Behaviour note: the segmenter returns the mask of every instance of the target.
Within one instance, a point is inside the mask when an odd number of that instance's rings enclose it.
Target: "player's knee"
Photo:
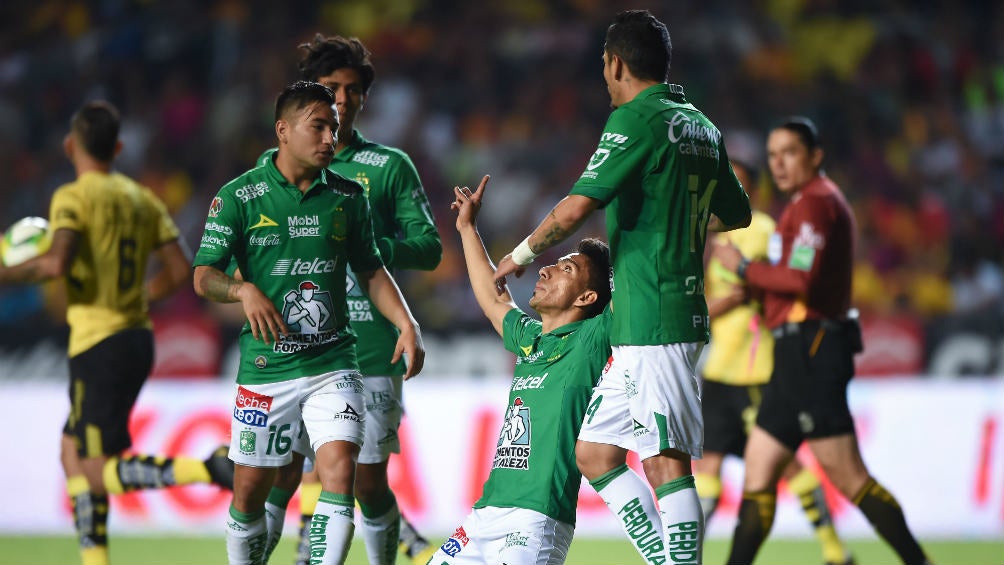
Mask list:
[[[626,462],[626,453],[622,454],[620,449],[615,446],[607,446],[591,442],[578,441],[575,448],[576,464],[580,472],[590,481],[595,479]]]

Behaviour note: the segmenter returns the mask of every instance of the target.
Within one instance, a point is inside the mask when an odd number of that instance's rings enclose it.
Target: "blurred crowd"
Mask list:
[[[475,184],[483,173],[493,177],[481,227],[493,257],[499,258],[530,230],[578,177],[595,146],[610,108],[601,73],[602,36],[613,14],[638,2],[594,0],[535,1],[359,0],[284,3],[232,0],[40,0],[7,3],[0,11],[0,167],[8,174],[0,193],[0,227],[28,215],[46,216],[50,193],[74,175],[60,148],[71,112],[86,99],[107,98],[124,114],[123,150],[117,167],[154,189],[168,205],[190,247],[198,244],[209,201],[221,185],[251,166],[263,150],[274,145],[272,114],[275,93],[296,77],[297,45],[320,33],[359,36],[373,52],[377,77],[358,124],[365,137],[406,150],[415,162],[433,205],[445,248],[443,262],[434,272],[401,274],[398,279],[426,332],[487,330],[469,290],[448,205],[454,184]],[[674,47],[671,78],[724,131],[731,155],[763,167],[765,131],[786,114],[805,114],[818,122],[826,151],[825,170],[842,186],[857,212],[860,233],[854,302],[864,312],[893,316],[905,314],[927,320],[973,312],[1001,315],[1004,291],[1004,3],[991,1],[907,0],[688,0],[647,6],[669,27]],[[0,324],[16,325],[41,312],[43,301],[36,289],[0,289]],[[175,313],[207,313],[236,323],[240,312],[213,310],[185,291],[165,306]],[[756,206],[777,212],[781,205],[764,173]],[[603,234],[602,218],[597,214],[585,233]],[[526,297],[533,284],[519,281],[515,294]]]

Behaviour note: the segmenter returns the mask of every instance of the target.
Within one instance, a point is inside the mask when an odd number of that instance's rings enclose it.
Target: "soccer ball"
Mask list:
[[[0,242],[0,259],[5,266],[13,266],[45,253],[51,242],[47,220],[42,217],[24,217],[15,223],[4,233],[3,238]]]

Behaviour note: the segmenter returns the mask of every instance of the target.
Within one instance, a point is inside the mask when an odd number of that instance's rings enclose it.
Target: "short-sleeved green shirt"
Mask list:
[[[607,232],[613,263],[613,325],[610,342],[614,345],[652,345],[709,340],[708,308],[704,298],[703,251],[710,212],[727,224],[740,223],[750,212],[748,197],[730,167],[721,132],[684,97],[682,86],[660,84],[649,87],[611,113],[597,148],[571,193],[598,199],[606,209]]]
[[[493,507],[530,509],[574,526],[577,500],[581,479],[575,460],[575,444],[592,391],[609,356],[609,310],[598,316],[565,325],[543,335],[541,323],[518,309],[511,309],[503,320],[504,346],[517,356],[506,412],[489,477],[484,486],[483,496],[475,503],[474,508]]]
[[[249,324],[245,324],[240,335],[241,359],[237,381],[243,385],[276,382],[342,369],[358,369],[354,348],[356,338],[350,327],[345,284],[347,267],[362,272],[379,269],[382,263],[373,235],[368,203],[359,184],[324,169],[306,194],[286,181],[269,158],[224,186],[211,203],[203,237],[194,262],[195,266],[205,265],[225,270],[234,257],[245,281],[251,282],[273,301],[291,333],[277,343],[267,344],[253,338]]]
[[[356,181],[363,187],[371,208],[374,235],[383,260],[388,269],[434,269],[440,262],[442,247],[429,202],[416,169],[408,156],[403,151],[367,140],[354,130],[352,142],[335,155],[328,169]],[[349,315],[352,327],[358,338],[357,356],[362,375],[396,376],[403,375],[406,368],[403,358],[396,364],[390,363],[398,336],[398,329],[379,312],[359,286],[354,273],[349,269],[347,285]],[[269,150],[262,157],[266,158],[275,151]]]

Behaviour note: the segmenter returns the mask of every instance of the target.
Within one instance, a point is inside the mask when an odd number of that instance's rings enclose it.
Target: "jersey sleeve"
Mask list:
[[[394,218],[399,237],[382,237],[377,240],[377,246],[386,265],[391,268],[430,270],[435,269],[442,257],[442,244],[434,222],[430,204],[414,164],[404,153],[398,153],[398,158],[393,160],[393,169],[389,172],[388,181],[394,201]]]
[[[609,304],[600,314],[586,320],[581,333],[583,344],[587,346],[587,351],[594,351],[598,355],[602,356],[604,362],[610,355],[611,350],[610,341],[610,331],[612,327],[612,312]]]
[[[803,198],[789,205],[793,207],[788,225],[794,228],[786,228],[781,232],[782,242],[782,252],[780,261],[775,265],[761,261],[756,261],[750,264],[746,272],[747,281],[755,287],[774,292],[797,294],[804,293],[820,275],[820,267],[823,255],[827,253],[829,244],[826,235],[833,232],[833,216],[830,209],[825,206],[814,205],[810,198]]]
[[[652,144],[650,138],[650,130],[637,114],[629,110],[622,108],[614,111],[609,117],[598,145],[580,177],[574,185],[570,193],[597,199],[605,206],[615,198],[620,187],[629,185],[641,180],[651,156]]]
[[[59,229],[68,229],[78,232],[83,232],[86,217],[83,200],[77,192],[71,190],[67,187],[62,187],[54,193],[50,203],[49,220],[50,231],[54,232]]]
[[[513,308],[504,316],[502,324],[502,335],[505,349],[517,355],[527,354],[520,347],[531,347],[535,339],[541,332],[541,323],[534,319],[518,308]]]
[[[361,193],[350,199],[355,205],[355,213],[352,224],[350,243],[347,248],[349,264],[353,272],[358,273],[375,271],[384,265],[375,241],[370,208],[367,200]]]
[[[738,180],[730,163],[725,147],[724,139],[720,139],[719,144],[719,167],[717,177],[717,184],[712,196],[709,210],[726,225],[737,225],[752,214],[748,195]]]
[[[257,167],[264,166],[268,161],[272,159],[274,154],[277,152],[277,148],[271,148],[266,150],[259,156],[255,162]]]
[[[225,270],[228,266],[234,253],[234,246],[239,239],[243,229],[239,206],[235,197],[230,191],[223,189],[214,198],[210,205],[202,238],[192,266],[210,266],[220,270]]]

